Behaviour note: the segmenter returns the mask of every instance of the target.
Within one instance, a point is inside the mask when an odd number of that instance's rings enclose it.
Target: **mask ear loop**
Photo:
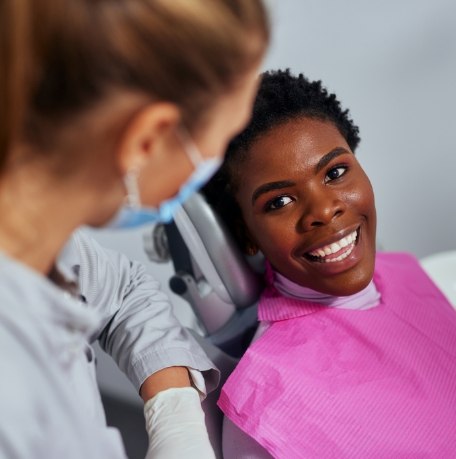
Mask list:
[[[140,194],[138,185],[139,167],[132,167],[126,174],[124,178],[124,183],[126,190],[126,203],[129,207],[133,209],[137,209],[141,208]]]
[[[182,126],[177,129],[177,135],[180,141],[187,156],[190,160],[195,169],[200,165],[204,160],[199,150],[196,146],[194,142],[186,129]]]

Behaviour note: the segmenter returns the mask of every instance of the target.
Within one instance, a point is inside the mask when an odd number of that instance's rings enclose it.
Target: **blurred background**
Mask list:
[[[368,2],[361,0],[269,0],[274,39],[262,69],[290,68],[294,73],[303,73],[311,79],[321,79],[326,87],[337,95],[359,126],[362,140],[357,155],[372,181],[376,195],[378,218],[378,240],[382,249],[408,251],[421,258],[436,253],[456,249],[456,215],[454,202],[456,197],[456,100],[456,2],[452,0],[387,0],[380,2]],[[141,402],[128,382],[107,357],[99,353],[99,381],[104,395],[110,422],[123,423],[130,457],[140,457],[145,444],[142,428]],[[103,245],[124,252],[131,258],[142,261],[170,295],[176,314],[184,325],[198,329],[198,325],[189,305],[168,290],[168,280],[172,274],[171,264],[152,264],[143,251],[143,235],[150,227],[126,232],[94,231],[90,233]]]

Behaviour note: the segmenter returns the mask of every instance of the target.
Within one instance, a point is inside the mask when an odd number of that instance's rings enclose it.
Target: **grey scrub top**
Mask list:
[[[80,299],[57,287],[47,279],[6,256],[0,256],[0,458],[88,458],[126,458],[118,430],[107,427],[95,378],[93,353],[88,343],[98,338],[102,347],[111,355],[137,388],[151,374],[163,368],[176,365],[189,367],[202,372],[209,391],[218,383],[218,375],[212,364],[188,332],[182,328],[173,315],[166,295],[159,291],[159,284],[146,274],[139,263],[131,262],[123,255],[102,248],[83,232],[77,232],[66,247],[57,265],[67,279],[79,282]]]

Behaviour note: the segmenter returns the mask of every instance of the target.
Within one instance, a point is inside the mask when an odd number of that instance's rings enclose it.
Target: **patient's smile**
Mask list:
[[[332,243],[319,248],[310,252],[306,254],[312,261],[316,261],[324,263],[331,263],[341,261],[348,257],[352,252],[355,246],[357,238],[358,233],[359,232],[355,231],[344,237],[339,240]]]
[[[372,278],[375,259],[376,212],[372,189],[370,182],[344,138],[335,125],[327,121],[303,117],[289,120],[272,128],[252,143],[242,167],[238,174],[238,190],[235,196],[241,208],[243,218],[252,242],[260,249],[275,269],[291,281],[320,292],[340,296],[353,294],[365,288]]]

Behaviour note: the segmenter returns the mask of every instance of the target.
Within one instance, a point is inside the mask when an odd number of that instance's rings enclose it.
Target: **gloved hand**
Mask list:
[[[196,389],[192,387],[173,388],[162,391],[146,402],[144,409],[146,424],[146,428],[149,438],[149,446],[146,459],[216,459],[208,437],[199,395]]]

